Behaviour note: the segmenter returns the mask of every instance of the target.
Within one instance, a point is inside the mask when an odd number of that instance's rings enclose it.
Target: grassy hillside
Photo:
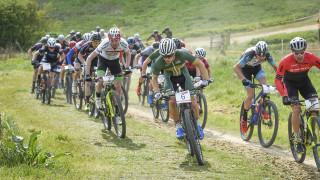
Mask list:
[[[93,0],[89,1],[81,0],[71,0],[67,1],[61,0],[51,0],[52,5],[57,8],[52,15],[62,22],[61,28],[51,30],[54,32],[67,34],[72,29],[83,32],[89,32],[95,29],[97,25],[107,30],[116,25],[120,28],[125,36],[131,36],[135,33],[139,33],[145,39],[156,29],[161,32],[168,25],[173,32],[174,36],[178,37],[197,36],[201,36],[229,30],[234,31],[245,31],[254,29],[259,28],[266,26],[271,26],[285,21],[292,22],[295,16],[296,19],[316,14],[319,10],[320,0],[309,0],[305,1],[295,0],[284,0],[280,1],[274,0],[260,0],[254,1],[244,0],[240,1],[228,0],[203,0],[199,1],[187,0],[181,1],[163,0],[159,1],[149,0],[137,0],[133,1],[125,0]],[[48,0],[39,0],[42,2],[48,2]]]

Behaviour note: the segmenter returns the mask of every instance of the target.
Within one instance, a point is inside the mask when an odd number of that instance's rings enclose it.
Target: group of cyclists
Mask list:
[[[158,75],[163,74],[165,79],[164,84],[164,93],[168,95],[173,95],[177,90],[179,85],[183,90],[192,90],[194,87],[194,82],[200,81],[203,87],[208,86],[208,83],[214,82],[211,69],[206,59],[206,51],[202,48],[197,48],[194,53],[186,48],[184,42],[176,38],[172,38],[172,33],[167,26],[162,33],[166,34],[167,38],[163,38],[156,29],[153,33],[147,40],[145,45],[137,34],[125,40],[117,27],[113,27],[107,33],[97,25],[97,30],[90,33],[85,33],[82,37],[80,32],[70,31],[70,34],[65,38],[62,34],[55,39],[47,35],[27,51],[34,67],[34,71],[31,92],[32,94],[39,81],[42,70],[41,62],[51,63],[50,82],[50,88],[53,88],[53,78],[58,65],[74,67],[72,91],[75,93],[76,81],[83,70],[81,67],[84,66],[85,76],[85,86],[86,90],[85,99],[86,105],[85,109],[88,110],[90,95],[89,85],[93,78],[92,73],[93,67],[97,67],[97,79],[95,91],[95,104],[97,109],[101,108],[101,92],[103,85],[102,77],[104,77],[108,68],[112,75],[118,75],[125,71],[132,73],[131,69],[135,63],[137,68],[141,68],[141,72],[136,93],[139,95],[143,78],[146,78],[146,70],[148,66],[151,67],[151,71],[152,79],[149,85],[148,103],[153,103],[153,101],[161,99],[163,95],[159,90]],[[242,83],[247,92],[247,96],[244,101],[244,112],[241,118],[241,131],[246,133],[247,129],[247,115],[254,95],[254,91],[251,87],[252,81],[252,75],[261,84],[266,84],[266,74],[261,64],[267,61],[273,68],[276,73],[275,80],[275,84],[277,89],[280,93],[284,105],[291,105],[293,113],[292,118],[292,124],[295,135],[295,147],[297,152],[302,152],[304,151],[301,141],[301,132],[299,132],[299,115],[301,110],[300,105],[292,102],[299,99],[299,91],[303,98],[318,100],[318,95],[308,75],[309,70],[313,65],[320,69],[320,59],[312,53],[306,51],[307,41],[300,37],[296,37],[290,41],[290,47],[292,52],[282,59],[278,67],[269,51],[268,46],[264,41],[260,41],[254,46],[247,49],[242,55],[239,62],[233,68],[235,73],[242,81]],[[185,135],[180,123],[179,115],[175,96],[170,96],[168,103],[164,107],[169,108],[169,112],[176,126],[176,138],[182,139]],[[199,108],[197,102],[197,98],[193,91],[190,91],[192,105],[200,134],[200,140],[205,136],[200,125],[199,114]],[[116,76],[114,83],[116,90],[120,98],[122,93],[122,76]],[[151,46],[144,47],[152,37],[154,41]],[[61,76],[62,84],[63,85],[64,74],[62,70]],[[32,51],[36,51],[33,56]]]

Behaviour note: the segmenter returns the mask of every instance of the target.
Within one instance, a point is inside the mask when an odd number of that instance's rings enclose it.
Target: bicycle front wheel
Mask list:
[[[156,120],[159,116],[159,101],[154,101],[154,103],[152,105],[152,110],[154,118],[156,118]]]
[[[199,116],[200,122],[202,122],[201,126],[202,128],[203,129],[204,129],[207,121],[207,102],[205,97],[203,93],[199,92],[197,94],[197,101],[199,108]]]
[[[112,92],[111,96],[110,96],[113,109],[113,112],[115,116],[112,119],[114,126],[115,130],[117,134],[120,138],[124,138],[126,134],[126,124],[123,109],[120,99],[117,93],[116,92]]]
[[[312,120],[311,126],[312,128],[312,133],[313,133],[311,137],[312,143],[311,145],[313,150],[314,157],[317,167],[318,171],[320,171],[320,161],[319,157],[320,151],[320,118],[318,117],[314,117]]]
[[[240,114],[240,132],[241,136],[244,141],[249,141],[251,139],[253,132],[254,128],[253,119],[254,111],[254,107],[251,107],[249,111],[248,110],[247,119],[247,131],[245,134],[241,129],[241,119],[244,113],[244,102],[243,102],[241,107]]]
[[[111,128],[111,119],[110,115],[108,111],[108,107],[106,102],[106,98],[103,98],[101,101],[102,106],[102,110],[98,110],[99,113],[104,126],[106,130],[110,130]]]
[[[72,80],[73,82],[72,77],[71,75],[67,75],[66,80],[66,87],[65,85],[66,93],[66,97],[67,103],[72,104]]]
[[[279,121],[278,116],[278,111],[276,105],[271,101],[265,101],[263,105],[264,107],[264,111],[259,113],[258,130],[258,135],[260,143],[263,147],[267,148],[271,146],[275,140],[277,134]]]
[[[161,100],[159,103],[159,109],[162,121],[164,122],[168,122],[169,118],[169,107],[168,102],[164,101],[166,100]]]
[[[204,165],[204,161],[201,147],[198,136],[195,135],[197,135],[198,127],[194,124],[191,121],[192,116],[190,113],[190,109],[185,109],[184,112],[184,123],[186,131],[186,138],[189,143],[190,141],[190,143],[199,165]]]
[[[123,85],[121,86],[122,90],[121,100],[122,104],[124,113],[125,115],[128,109],[128,94]]]
[[[45,94],[46,98],[46,103],[49,105],[51,101],[51,94],[50,81],[50,77],[48,74],[47,76],[46,79],[47,77],[46,90],[46,96]]]
[[[77,82],[76,90],[76,94],[73,94],[73,96],[74,104],[77,110],[81,110],[83,101],[83,97],[84,97],[82,89],[81,82],[79,82],[78,84]]]
[[[294,139],[295,139],[294,131],[293,130],[291,116],[292,118],[292,112],[291,112],[288,119],[288,133],[290,148],[293,156],[296,162],[301,163],[305,160],[306,154],[306,148],[303,142],[301,143],[303,143],[303,147],[305,151],[302,153],[300,153],[296,152],[295,147]],[[304,123],[302,118],[300,115],[299,119],[300,123],[300,134],[302,141],[304,141]]]

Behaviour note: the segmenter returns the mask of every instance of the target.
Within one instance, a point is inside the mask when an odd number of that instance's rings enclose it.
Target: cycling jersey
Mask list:
[[[308,72],[311,67],[316,66],[319,70],[320,68],[320,59],[316,56],[313,54],[309,52],[305,52],[305,56],[303,61],[301,62],[303,63],[298,63],[295,59],[293,54],[290,54],[283,58],[280,63],[277,72],[276,76],[275,81],[276,86],[281,96],[286,95],[288,94],[285,86],[282,82],[282,79],[284,83],[285,82],[287,81],[295,83],[299,83],[307,80],[308,76]]]
[[[190,71],[195,71],[196,69],[196,68],[193,64],[186,60],[185,62],[186,64],[187,69]],[[200,59],[203,63],[204,64],[206,69],[209,69],[210,67],[207,61],[205,60],[207,59],[202,58],[204,59]]]
[[[77,59],[78,51],[81,47],[82,45],[86,43],[83,39],[82,41],[80,41],[77,43],[76,44],[68,53],[67,56],[67,60],[68,64],[72,64],[72,57],[75,53],[76,54],[75,57],[75,59]]]
[[[270,53],[268,53],[266,54],[266,58],[262,61],[259,60],[256,56],[255,51],[255,47],[250,47],[252,48],[249,48],[243,53],[241,58],[239,62],[239,63],[242,67],[247,66],[253,67],[259,65],[264,62],[268,61],[268,63],[272,66],[276,65],[275,64],[275,60],[274,62],[273,58]]]
[[[66,42],[68,41],[63,40],[63,41],[61,44],[60,42],[57,38],[56,43],[59,43],[61,45],[61,49],[65,49],[70,45]]]
[[[150,46],[144,50],[140,53],[142,56],[148,57],[154,52],[154,48],[151,46]]]
[[[54,51],[52,52],[51,53],[48,47],[49,46],[43,46],[42,48],[37,51],[40,55],[44,55],[43,59],[42,61],[50,63],[57,62],[58,60],[58,56],[56,55],[60,54],[61,56],[63,55],[63,51],[60,50],[60,47],[56,46],[55,47]]]
[[[152,34],[147,40],[147,41],[153,37],[155,40],[156,41],[160,42],[162,38],[162,36],[158,34],[156,37],[155,34]]]
[[[110,43],[109,38],[107,38],[103,40],[96,49],[95,52],[101,55],[104,59],[111,60],[115,60],[119,59],[120,55],[120,54],[123,50],[125,52],[129,51],[128,43],[122,37],[120,40],[119,45],[115,48],[114,49],[111,45],[111,41]]]
[[[95,49],[92,44],[91,41],[89,41],[87,42],[81,46],[80,50],[79,50],[78,54],[81,54],[84,58],[85,60],[94,50],[95,52]],[[97,56],[92,60],[91,65],[91,67],[96,66],[97,66],[98,56]],[[77,58],[75,61],[75,63],[79,64],[81,63],[79,59]]]
[[[32,50],[30,51],[35,51],[41,49],[42,47],[42,43],[36,43],[33,47],[29,48]],[[34,59],[39,62],[40,62],[43,57],[44,54],[39,54],[37,58],[38,59]]]

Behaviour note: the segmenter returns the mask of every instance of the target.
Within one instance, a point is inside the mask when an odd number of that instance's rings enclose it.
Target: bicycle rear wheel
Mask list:
[[[186,138],[189,143],[190,141],[190,144],[192,148],[197,160],[199,165],[204,165],[204,161],[201,147],[198,136],[197,135],[198,127],[193,123],[192,122],[192,116],[190,113],[190,109],[185,109],[184,112],[184,123],[186,131]]]
[[[291,118],[292,116],[292,112],[291,112],[288,119],[288,132],[289,142],[292,154],[296,162],[301,163],[305,160],[306,154],[306,148],[304,144],[304,124],[303,120],[301,116],[299,117],[300,123],[300,133],[303,145],[303,147],[305,151],[302,153],[300,153],[296,152],[295,148],[295,144],[294,142],[295,136],[293,130]]]
[[[152,110],[154,118],[156,118],[156,120],[159,116],[159,102],[161,101],[154,101],[152,105]]]
[[[47,78],[46,89],[46,95],[45,93],[46,99],[46,103],[49,105],[51,101],[51,95],[50,80],[50,76],[48,75],[45,77]]]
[[[55,73],[53,85],[54,88],[52,90],[52,98],[54,98],[56,93],[56,89],[58,89],[59,85],[58,87],[59,81],[59,73]]]
[[[168,102],[164,101],[166,100],[162,100],[160,101],[159,102],[159,109],[162,121],[164,122],[168,122],[169,118],[169,107]],[[164,104],[165,102],[166,104],[166,105]]]
[[[77,110],[81,110],[83,102],[84,95],[83,94],[82,88],[84,87],[81,86],[81,82],[78,82],[76,88],[76,92],[78,93],[74,94],[73,95],[74,104]]]
[[[120,138],[124,138],[126,134],[126,124],[123,110],[121,102],[119,97],[117,93],[116,92],[112,92],[111,96],[110,96],[113,109],[114,115],[115,115],[112,119],[114,126],[115,130],[117,134]]]
[[[277,134],[279,121],[278,116],[278,111],[276,105],[271,101],[265,101],[263,105],[265,111],[259,113],[258,130],[258,135],[260,143],[263,147],[267,148],[271,146],[274,142],[276,138]]]
[[[72,77],[71,75],[67,75],[66,80],[66,87],[65,85],[66,91],[66,97],[67,103],[72,104],[72,80],[73,82]]]
[[[121,100],[122,104],[124,113],[125,115],[128,109],[128,94],[123,85],[121,86],[122,90]]]
[[[244,111],[244,102],[243,102],[241,107],[240,116],[240,122],[239,120],[240,124],[239,123],[240,127],[240,132],[241,136],[244,141],[249,141],[251,139],[253,132],[254,128],[253,119],[254,111],[254,107],[251,107],[249,111],[248,110],[247,119],[247,131],[245,134],[241,129],[241,119],[243,115]]]
[[[312,140],[311,144],[313,151],[314,157],[317,167],[318,171],[320,171],[320,161],[319,157],[320,151],[320,118],[318,117],[314,117],[312,120],[311,126],[313,135],[312,134],[311,140]]]
[[[202,128],[203,129],[204,129],[207,121],[207,102],[205,97],[203,93],[199,92],[197,94],[197,101],[199,108],[199,116],[200,122],[202,122],[201,126]]]

